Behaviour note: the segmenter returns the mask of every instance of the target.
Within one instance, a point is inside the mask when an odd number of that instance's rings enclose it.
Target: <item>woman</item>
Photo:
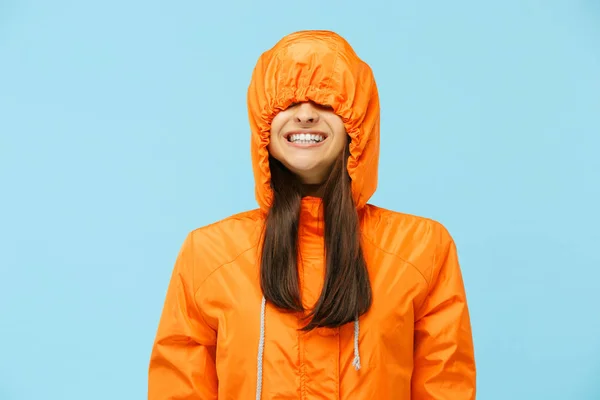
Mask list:
[[[330,31],[304,31],[289,35],[260,57],[249,86],[248,101],[251,132],[251,152],[259,209],[236,215],[188,234],[177,259],[151,357],[149,372],[149,400],[183,399],[346,399],[463,400],[475,398],[475,364],[468,310],[454,241],[442,225],[431,220],[382,209],[366,203],[376,189],[379,146],[379,99],[371,69],[360,60],[346,41]]]

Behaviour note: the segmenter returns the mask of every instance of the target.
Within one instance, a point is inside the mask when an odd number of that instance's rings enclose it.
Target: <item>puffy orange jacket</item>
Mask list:
[[[289,35],[261,56],[254,71],[248,93],[252,161],[259,208],[195,230],[186,237],[175,264],[149,365],[149,400],[181,399],[196,400],[296,399],[463,400],[475,398],[475,364],[469,315],[455,244],[445,227],[432,220],[382,209],[366,203],[376,189],[379,146],[379,103],[376,85],[370,68],[360,60],[345,40],[332,32],[310,31]],[[351,141],[348,167],[355,202],[361,221],[363,250],[371,281],[373,300],[371,309],[356,322],[337,329],[319,328],[309,332],[298,331],[305,323],[298,315],[280,312],[263,300],[259,279],[261,229],[272,199],[267,148],[271,119],[292,103],[310,101],[331,106],[342,117]],[[317,302],[323,283],[324,263],[323,217],[319,198],[307,197],[302,200],[299,237],[300,243],[299,271],[302,301],[309,308]]]

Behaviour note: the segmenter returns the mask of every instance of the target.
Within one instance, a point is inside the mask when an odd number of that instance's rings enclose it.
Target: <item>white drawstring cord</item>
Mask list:
[[[261,307],[260,326],[260,337],[258,351],[257,364],[257,375],[256,396],[256,400],[261,400],[262,384],[263,365],[263,361],[265,338],[265,318],[266,300],[263,295]]]
[[[359,350],[359,321],[358,317],[357,317],[354,322],[354,359],[352,363],[352,364],[355,368],[357,371],[361,369],[361,364]]]

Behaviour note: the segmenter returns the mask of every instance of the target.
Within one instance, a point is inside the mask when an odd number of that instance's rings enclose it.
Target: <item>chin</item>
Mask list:
[[[305,163],[297,162],[299,163],[289,162],[286,166],[291,172],[298,176],[303,180],[307,180],[308,177],[319,175],[318,174],[319,169],[317,163]]]
[[[298,164],[290,163],[288,167],[288,169],[292,172],[296,174],[308,175],[315,172],[316,168],[317,169],[315,165]]]

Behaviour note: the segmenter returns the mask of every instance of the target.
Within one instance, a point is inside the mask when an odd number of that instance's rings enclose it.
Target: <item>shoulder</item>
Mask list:
[[[432,278],[435,263],[454,241],[446,226],[440,222],[431,218],[386,209],[369,204],[365,211],[366,215],[363,236],[375,246],[388,253],[392,253],[402,260],[414,266],[429,283]]]
[[[368,204],[365,211],[371,229],[376,228],[377,230],[384,229],[388,229],[389,231],[399,235],[404,234],[409,234],[414,238],[444,242],[452,239],[448,229],[440,222],[434,219],[422,216],[395,211]]]
[[[207,240],[216,239],[218,240],[233,236],[239,239],[243,239],[253,232],[264,223],[264,215],[257,209],[235,214],[221,220],[196,228],[189,233],[196,240],[200,240],[206,242]]]
[[[197,286],[203,282],[213,273],[222,266],[231,262],[244,253],[256,248],[259,244],[261,234],[264,223],[264,214],[257,209],[236,214],[210,224],[199,227],[189,232],[185,241],[189,250],[190,255],[193,259],[195,280]]]

